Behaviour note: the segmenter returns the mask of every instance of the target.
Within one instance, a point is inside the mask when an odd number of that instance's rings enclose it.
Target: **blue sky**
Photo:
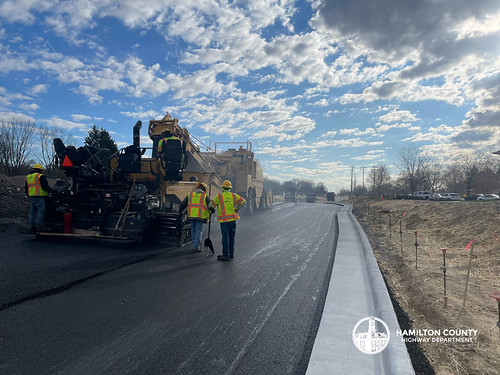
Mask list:
[[[354,165],[358,185],[362,178],[362,170],[383,162],[397,175],[399,153],[404,146],[418,147],[420,151],[447,164],[463,153],[499,150],[500,144],[500,2],[496,0],[365,0],[247,1],[149,0],[73,0],[3,0],[0,5],[0,119],[25,116],[37,124],[63,128],[71,132],[80,144],[93,123],[110,131],[120,147],[132,143],[132,127],[138,119],[145,123],[168,112],[202,141],[252,141],[254,150],[268,176],[283,181],[298,178],[324,182],[330,191],[350,186],[350,168]],[[148,139],[144,126],[142,144],[147,145]]]

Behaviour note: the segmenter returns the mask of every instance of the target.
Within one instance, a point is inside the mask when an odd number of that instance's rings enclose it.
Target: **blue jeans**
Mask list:
[[[191,234],[193,246],[193,248],[197,250],[202,248],[201,247],[201,240],[206,223],[202,221],[198,220],[190,220]]]
[[[222,238],[223,257],[228,257],[234,254],[234,248],[236,228],[236,221],[231,221],[227,222],[222,222],[220,223]]]
[[[28,221],[30,226],[35,226],[39,230],[44,228],[45,201],[44,197],[35,196],[31,196],[29,199],[30,206],[29,217]]]

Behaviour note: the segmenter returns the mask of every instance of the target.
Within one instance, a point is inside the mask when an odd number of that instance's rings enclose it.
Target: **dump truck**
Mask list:
[[[230,180],[232,184],[232,192],[236,193],[246,199],[246,203],[242,211],[243,214],[252,214],[256,211],[271,207],[273,200],[272,191],[264,189],[264,174],[259,162],[256,158],[252,150],[252,142],[248,141],[244,142],[209,142],[209,151],[202,153],[205,158],[208,162],[209,168],[214,171],[223,180]]]
[[[297,202],[297,190],[294,188],[289,188],[285,193],[285,202]]]
[[[306,203],[316,203],[317,198],[316,193],[312,192],[308,192],[306,195],[306,200],[305,198]]]
[[[208,164],[200,151],[200,147],[193,142],[187,129],[179,127],[178,119],[171,117],[168,113],[163,119],[149,121],[148,134],[153,143],[152,147],[142,147],[140,143],[140,131],[143,123],[139,120],[133,128],[133,144],[122,149],[113,155],[106,155],[109,151],[86,146],[82,147],[66,146],[59,138],[53,139],[58,165],[65,173],[69,181],[57,181],[52,198],[47,201],[46,222],[51,231],[36,234],[39,236],[65,236],[134,241],[143,240],[166,240],[181,245],[190,239],[190,230],[186,215],[179,212],[180,203],[194,188],[200,181],[208,184],[211,195],[221,191],[222,180]],[[167,141],[162,143],[161,152],[159,146],[167,130],[173,136]],[[109,162],[102,163],[103,158]]]

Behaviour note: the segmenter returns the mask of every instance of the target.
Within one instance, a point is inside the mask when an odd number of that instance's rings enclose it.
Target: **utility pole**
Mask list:
[[[373,169],[372,173],[372,177],[373,191],[375,192],[376,187],[378,186],[377,183],[377,178],[376,171],[377,167],[375,166],[373,166],[372,169]]]
[[[363,189],[363,193],[365,190],[365,166],[362,166],[362,170],[363,178],[362,183]]]
[[[354,166],[351,166],[351,181],[350,194],[351,198],[353,195],[353,182],[354,170]]]

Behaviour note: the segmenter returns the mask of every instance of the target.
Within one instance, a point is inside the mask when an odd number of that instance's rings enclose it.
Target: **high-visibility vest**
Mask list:
[[[43,189],[40,183],[40,177],[43,175],[40,173],[31,173],[33,174],[29,174],[26,178],[26,180],[28,187],[28,194],[30,197],[35,196],[47,196],[48,192],[47,191]]]
[[[241,206],[246,200],[237,194],[229,192],[224,192],[217,195],[212,202],[213,206],[217,206],[218,216],[217,218],[218,222],[228,222],[238,220],[240,216],[236,213],[235,208]]]
[[[209,219],[210,215],[209,209],[206,203],[206,193],[193,192],[189,194],[188,201],[188,217],[192,218]]]
[[[163,147],[164,143],[165,143],[169,140],[173,139],[174,140],[181,140],[178,137],[174,136],[170,136],[161,139],[158,144],[157,150],[158,152],[162,152]]]

